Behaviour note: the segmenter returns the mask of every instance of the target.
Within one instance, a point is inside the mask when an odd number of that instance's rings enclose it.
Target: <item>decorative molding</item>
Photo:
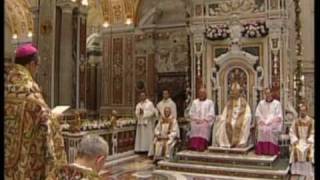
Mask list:
[[[156,29],[166,29],[181,28],[187,27],[187,24],[185,23],[175,23],[173,24],[158,24],[146,25],[139,27],[141,30]]]
[[[162,11],[159,7],[155,7],[153,8],[147,12],[145,16],[141,18],[141,20],[139,22],[138,27],[141,27],[149,25],[155,24],[156,20],[159,18],[162,13]]]
[[[233,33],[234,29],[236,25],[230,26],[226,24],[214,24],[216,25],[211,25],[206,28],[204,33],[206,38],[213,41],[218,40],[223,40],[234,36]],[[259,38],[264,37],[268,35],[269,29],[266,25],[266,22],[257,21],[253,23],[248,23],[242,24],[241,31],[241,36],[247,38]]]
[[[228,63],[228,62],[233,60],[234,59],[240,59],[245,60],[248,64],[253,65],[255,65],[258,61],[259,58],[257,56],[251,55],[251,54],[244,51],[229,51],[226,53],[221,55],[217,58],[214,58],[215,63],[219,66],[222,66],[224,64]]]
[[[67,1],[61,0],[59,2],[58,0],[56,5],[61,8],[62,12],[65,13],[72,13],[74,8],[77,7],[77,4],[71,1]]]
[[[266,22],[262,22],[258,21],[254,23],[251,23],[243,24],[243,31],[241,32],[243,37],[250,38],[259,38],[264,37],[268,35],[269,29],[266,25]]]
[[[102,35],[106,36],[117,33],[123,33],[134,32],[135,28],[134,25],[111,25],[107,28],[103,28],[103,30],[101,32]]]

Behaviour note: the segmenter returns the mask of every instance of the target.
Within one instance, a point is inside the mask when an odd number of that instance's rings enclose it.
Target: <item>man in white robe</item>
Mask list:
[[[233,148],[235,147],[239,148],[243,148],[248,146],[248,141],[250,133],[251,121],[251,110],[248,104],[244,98],[240,96],[241,88],[239,84],[235,82],[231,86],[231,97],[228,101],[224,109],[222,115],[218,119],[213,128],[212,139],[213,137],[213,146],[229,148]]]
[[[277,100],[273,98],[272,93],[270,88],[265,88],[265,99],[260,101],[256,109],[255,115],[257,124],[257,141],[255,149],[255,153],[259,155],[279,155],[280,151],[280,148],[278,144],[278,138],[282,130],[283,118],[281,103]]]
[[[164,89],[166,90],[163,90],[163,99],[157,104],[157,108],[159,112],[160,116],[159,114],[160,119],[162,117],[164,117],[164,108],[166,107],[170,107],[171,109],[171,116],[176,119],[177,117],[177,110],[175,102],[170,98],[170,94],[168,90]]]
[[[307,115],[307,108],[305,104],[301,104],[299,107],[300,112],[298,118],[293,122],[289,132],[290,138],[291,147],[290,160],[290,164],[292,164],[291,169],[291,174],[295,175],[304,176],[308,179],[314,179],[314,165],[313,167],[314,161],[314,119],[313,119]]]
[[[141,93],[140,94],[140,102],[137,104],[135,112],[138,122],[137,120],[137,125],[135,143],[135,152],[148,152],[153,140],[154,134],[154,130],[156,114],[156,110],[152,102],[146,98],[146,94],[143,92]]]
[[[176,141],[179,136],[178,125],[176,120],[171,114],[171,106],[170,108],[169,106],[164,108],[164,114],[160,119],[155,129],[155,131],[154,136],[155,134],[154,143],[154,161],[156,161],[162,159],[168,159],[172,157],[173,153],[173,149],[176,143]]]
[[[203,151],[207,148],[210,137],[211,132],[211,128],[214,120],[215,114],[215,110],[213,101],[209,99],[207,99],[207,96],[206,89],[202,88],[199,91],[199,98],[193,101],[190,109],[191,127],[190,137],[188,147],[191,150],[199,151]]]

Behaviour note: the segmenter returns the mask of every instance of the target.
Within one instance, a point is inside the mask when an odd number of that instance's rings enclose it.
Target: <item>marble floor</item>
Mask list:
[[[127,161],[114,165],[108,168],[110,175],[112,179],[123,180],[133,180],[142,178],[143,179],[147,179],[151,177],[152,177],[152,172],[154,168],[154,166],[151,159],[150,160],[147,156],[141,155],[137,156],[137,157]]]
[[[239,178],[235,177],[230,179],[230,177],[218,176],[203,174],[187,173],[183,172],[171,171],[165,171],[157,169],[150,158],[145,155],[134,155],[127,160],[111,165],[107,167],[105,172],[108,172],[103,176],[105,180],[109,179],[118,180],[249,180],[248,178]],[[300,178],[293,177],[289,180],[295,180]],[[252,180],[255,178],[249,178]]]

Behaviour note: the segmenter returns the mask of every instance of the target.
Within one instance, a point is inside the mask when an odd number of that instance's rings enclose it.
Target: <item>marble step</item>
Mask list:
[[[167,177],[168,180],[187,180],[194,179],[213,180],[273,180],[269,178],[266,178],[260,177],[258,178],[240,177],[239,176],[237,177],[225,175],[214,175],[197,173],[181,172],[177,171],[165,170],[155,170],[154,169],[153,174]],[[193,178],[190,178],[191,177]]]
[[[246,147],[242,148],[229,148],[219,147],[213,146],[209,146],[208,149],[210,152],[221,153],[239,154],[247,154],[252,148],[253,150],[254,145],[252,144],[251,144]]]
[[[182,151],[177,153],[176,155],[178,159],[179,160],[192,162],[191,161],[201,162],[212,163],[219,163],[237,165],[258,166],[264,166],[271,167],[274,162],[278,159],[276,155],[272,156],[257,155],[252,151],[247,154],[225,154],[219,153],[205,152],[201,152],[191,151],[185,150],[187,151]]]
[[[174,162],[164,161],[160,161],[158,164],[158,168],[162,170],[169,170],[186,172],[195,173],[209,174],[214,175],[218,175],[238,177],[251,178],[261,178],[261,177],[269,179],[288,179],[289,166],[284,167],[286,168],[268,169],[246,168],[236,167],[218,166],[214,166],[197,164],[193,164]]]

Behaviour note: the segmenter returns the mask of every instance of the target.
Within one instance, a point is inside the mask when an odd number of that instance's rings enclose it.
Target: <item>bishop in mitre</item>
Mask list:
[[[174,146],[176,143],[176,141],[179,136],[178,124],[175,118],[172,116],[170,107],[165,107],[164,110],[164,114],[160,119],[155,129],[155,131],[154,136],[155,134],[154,143],[154,160],[156,161],[162,159],[168,159],[172,157],[173,153]]]
[[[257,125],[257,141],[255,149],[256,154],[261,155],[279,155],[280,151],[280,148],[278,144],[278,138],[282,129],[283,119],[282,108],[281,104],[278,100],[274,99],[270,88],[266,88],[264,94],[265,92],[265,99],[260,101],[256,109],[256,113],[255,113]]]
[[[247,102],[244,98],[240,96],[241,89],[240,85],[235,81],[231,86],[231,96],[226,105],[221,116],[219,118],[218,122],[214,124],[213,133],[213,146],[215,146],[227,148],[231,148],[235,147],[242,148],[247,146],[250,133],[251,119],[251,110]]]
[[[296,175],[305,176],[309,179],[313,179],[314,175],[314,166],[313,168],[314,160],[314,119],[313,119],[307,115],[307,107],[304,103],[299,106],[299,115],[297,119],[293,122],[289,133],[290,137],[291,149],[290,158],[291,170],[291,174]]]
[[[17,47],[14,63],[6,64],[4,73],[5,85],[5,89],[4,124],[6,128],[4,132],[5,152],[5,169],[4,173],[5,179],[45,179],[51,171],[54,171],[59,166],[67,163],[63,137],[60,131],[60,124],[58,120],[59,115],[52,113],[50,108],[45,101],[41,91],[35,79],[41,61],[38,53],[38,49],[31,44],[25,44]]]
[[[153,104],[150,100],[146,98],[146,96],[145,92],[141,92],[140,95],[140,102],[137,104],[135,112],[137,119],[137,125],[135,143],[135,152],[148,152],[151,145],[152,145],[154,134],[154,130],[156,115],[156,110]]]

